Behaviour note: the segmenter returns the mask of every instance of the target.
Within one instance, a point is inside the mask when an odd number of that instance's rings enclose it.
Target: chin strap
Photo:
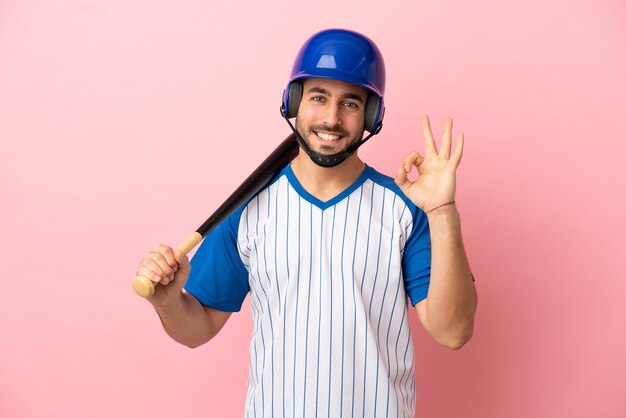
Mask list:
[[[356,150],[374,135],[380,131],[382,124],[380,124],[375,131],[371,133],[360,142],[352,145],[345,151],[344,151],[330,155],[321,154],[310,149],[310,148],[293,125],[288,118],[283,115],[286,121],[294,133],[299,144],[315,164],[327,168],[334,167],[340,164],[353,154]],[[281,115],[283,112],[281,108]]]

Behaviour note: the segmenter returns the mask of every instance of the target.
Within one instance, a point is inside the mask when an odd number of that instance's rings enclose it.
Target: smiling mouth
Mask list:
[[[314,132],[316,136],[325,141],[332,142],[338,141],[339,139],[343,138],[343,135],[341,135],[329,133],[317,131],[312,131]]]

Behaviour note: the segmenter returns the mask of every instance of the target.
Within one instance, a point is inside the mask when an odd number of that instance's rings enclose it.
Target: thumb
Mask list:
[[[190,263],[187,255],[183,253],[180,249],[174,249],[174,256],[178,264],[178,268],[175,275],[183,274],[186,278],[188,276],[191,269]]]
[[[408,177],[406,169],[402,165],[398,170],[395,180],[395,182],[400,188],[404,193],[408,189],[411,184],[411,182]]]

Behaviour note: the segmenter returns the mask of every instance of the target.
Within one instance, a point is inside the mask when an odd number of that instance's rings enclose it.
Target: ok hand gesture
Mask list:
[[[462,132],[457,136],[456,145],[453,153],[451,155],[452,129],[452,118],[446,118],[440,149],[438,151],[430,126],[428,116],[424,115],[421,119],[422,132],[424,140],[425,157],[414,151],[409,154],[404,158],[403,164],[399,169],[395,181],[406,196],[417,206],[427,213],[441,206],[454,201],[456,184],[456,171],[462,156],[464,138]],[[417,169],[419,176],[414,182],[407,177],[414,165]]]

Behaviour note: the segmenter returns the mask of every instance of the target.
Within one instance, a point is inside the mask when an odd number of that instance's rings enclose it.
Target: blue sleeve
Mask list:
[[[185,290],[199,300],[203,305],[227,312],[235,312],[240,311],[243,302],[249,290],[248,273],[241,260],[238,250],[238,230],[240,217],[243,209],[241,208],[232,214],[214,229],[204,240],[191,260],[191,271],[185,286]]]
[[[431,255],[430,234],[428,220],[423,211],[415,207],[413,214],[414,217],[413,228],[405,246],[402,263],[402,266],[406,292],[410,299],[413,306],[427,297],[429,288],[431,267]]]

